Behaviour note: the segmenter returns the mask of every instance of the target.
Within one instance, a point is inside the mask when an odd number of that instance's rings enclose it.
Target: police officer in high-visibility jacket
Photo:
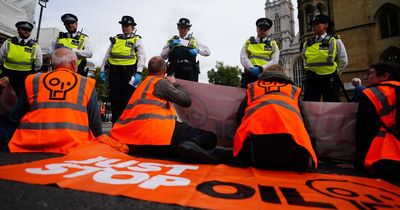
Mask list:
[[[168,59],[168,75],[173,75],[177,78],[187,80],[198,82],[198,79],[200,72],[199,62],[196,59],[197,55],[208,56],[210,55],[210,51],[208,47],[200,42],[191,34],[189,32],[192,26],[189,19],[185,18],[180,18],[177,24],[177,28],[179,33],[180,34],[173,37],[168,40],[166,45],[162,49],[161,55],[164,59]]]
[[[62,14],[61,19],[67,31],[68,32],[60,32],[58,38],[50,45],[49,50],[49,55],[56,49],[60,47],[66,47],[71,49],[77,54],[78,58],[78,73],[84,76],[88,74],[86,66],[88,58],[91,58],[93,53],[89,37],[81,31],[77,31],[78,23],[78,18],[74,14],[67,13],[63,15]]]
[[[330,102],[336,102],[340,101],[340,90],[341,82],[339,77],[342,72],[348,63],[348,59],[345,47],[343,43],[338,35],[333,34],[334,23],[327,15],[316,15],[309,24],[312,26],[315,36],[307,40],[304,44],[302,54],[304,65],[304,69],[306,70],[305,89],[303,101],[320,101],[321,95],[323,96],[323,101]]]
[[[237,122],[239,125],[234,138],[234,142],[233,155],[241,160],[246,164],[261,168],[285,169],[300,170],[309,170],[317,167],[318,161],[315,152],[315,142],[312,144],[307,128],[309,127],[307,117],[302,111],[301,101],[300,100],[301,88],[297,87],[285,74],[279,65],[275,65],[266,69],[261,75],[259,80],[249,84],[246,92],[247,94],[239,108],[237,116]]]
[[[129,16],[123,16],[120,22],[123,34],[119,34],[113,37],[110,37],[111,44],[106,53],[101,68],[100,77],[104,82],[106,79],[106,72],[108,72],[109,91],[109,95],[111,102],[112,118],[112,122],[115,123],[123,111],[136,87],[140,83],[142,76],[142,72],[145,67],[146,57],[143,43],[141,37],[134,32],[136,32],[135,28],[136,24],[133,17]]]
[[[72,50],[65,48],[60,48],[53,51],[51,59],[52,64],[55,70],[50,72],[33,74],[28,76],[25,81],[25,88],[22,92],[15,106],[10,115],[13,122],[19,122],[18,126],[8,145],[11,152],[46,152],[66,154],[82,143],[102,134],[100,115],[97,103],[97,94],[95,88],[95,80],[77,74],[77,56]]]
[[[150,59],[148,66],[148,70],[149,74],[146,78],[137,88],[131,98],[122,115],[114,125],[110,133],[111,138],[126,144],[130,145],[130,149],[134,152],[150,152],[151,155],[166,155],[172,156],[177,153],[187,161],[201,162],[206,163],[216,163],[217,159],[210,154],[216,146],[217,138],[215,134],[211,132],[192,127],[185,123],[177,121],[176,111],[174,107],[175,103],[183,107],[189,107],[191,104],[191,99],[188,93],[181,86],[177,84],[174,77],[169,77],[164,78],[166,73],[166,65],[164,60],[161,56],[157,56]]]
[[[248,84],[252,82],[257,81],[259,76],[263,70],[273,65],[278,64],[279,60],[279,48],[275,40],[274,40],[268,35],[273,24],[271,20],[267,18],[261,18],[256,21],[257,31],[257,37],[252,36],[246,41],[241,51],[240,56],[241,63],[246,71],[242,75],[241,83],[241,87],[246,88]]]
[[[400,82],[400,66],[394,63],[378,63],[371,65],[367,73],[364,84],[368,87],[362,93],[359,98],[359,105],[357,114],[356,137],[356,166],[362,169],[364,168],[371,172],[375,172],[384,176],[390,176],[398,179],[400,174]]]
[[[6,40],[3,44],[0,49],[0,61],[1,65],[0,70],[0,77],[7,76],[17,96],[19,96],[21,92],[24,87],[24,82],[26,77],[30,74],[34,73],[41,68],[42,64],[42,53],[41,49],[34,39],[30,39],[31,32],[34,26],[29,22],[25,21],[21,21],[14,24],[17,28],[18,33],[18,37],[13,37]]]

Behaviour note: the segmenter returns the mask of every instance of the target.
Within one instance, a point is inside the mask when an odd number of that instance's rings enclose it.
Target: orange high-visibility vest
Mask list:
[[[379,117],[382,124],[378,133],[373,139],[365,158],[364,165],[367,169],[372,170],[372,165],[376,162],[380,160],[387,160],[400,161],[400,140],[395,135],[399,136],[399,132],[396,127],[397,123],[400,123],[400,122],[396,122],[396,114],[400,110],[396,110],[396,97],[400,97],[400,96],[396,96],[395,87],[400,87],[400,82],[392,81],[387,81],[377,84],[379,85],[365,89],[363,92],[369,99],[373,104]]]
[[[249,83],[247,91],[247,105],[244,116],[234,138],[234,156],[237,156],[243,146],[244,142],[249,135],[285,134],[290,134],[298,145],[304,148],[308,151],[314,162],[315,169],[317,166],[318,161],[312,146],[310,138],[305,128],[298,104],[301,92],[301,88],[297,87],[293,85],[275,82],[268,82],[261,80],[258,81],[250,84]]]
[[[137,88],[130,99],[125,109],[120,117],[113,127],[110,133],[110,137],[126,144],[137,145],[170,145],[176,122],[176,111],[172,103],[166,100],[158,98],[153,95],[154,87],[157,82],[163,78],[152,76],[148,76]]]
[[[46,73],[39,73],[28,76],[25,81],[26,92],[29,105],[29,110],[22,118],[8,146],[11,152],[43,152],[60,153],[65,154],[83,142],[94,138],[89,128],[88,122],[87,105],[89,101],[95,85],[95,80],[81,76],[67,69],[60,68],[55,71]]]

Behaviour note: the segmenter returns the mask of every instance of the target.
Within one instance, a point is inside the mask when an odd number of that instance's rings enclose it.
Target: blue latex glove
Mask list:
[[[141,73],[137,72],[133,77],[134,77],[134,80],[132,84],[134,87],[137,87],[139,84],[142,78],[142,77]]]
[[[170,45],[171,49],[172,48],[180,44],[180,39],[173,39],[173,40]]]
[[[260,73],[260,68],[258,67],[253,67],[249,69],[250,73],[253,74],[253,75],[258,77]]]
[[[190,49],[189,52],[191,55],[196,56],[198,54],[199,50],[200,49],[194,48],[192,49]]]
[[[104,71],[100,72],[100,76],[99,74],[101,80],[104,81],[106,81],[106,75]]]

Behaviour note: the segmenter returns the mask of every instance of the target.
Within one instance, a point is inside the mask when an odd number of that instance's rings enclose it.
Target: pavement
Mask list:
[[[60,188],[55,185],[35,185],[3,180],[0,180],[0,200],[1,202],[0,209],[5,210],[17,210],[22,209],[39,210],[47,209],[56,210],[61,209],[70,210],[85,210],[94,209],[98,210],[105,209],[116,209],[120,210],[135,209],[152,209],[167,210],[196,209],[174,205],[164,204],[140,200],[119,196],[113,196]],[[330,160],[321,160],[317,173],[337,174],[375,178],[374,176],[361,171],[354,170],[351,164],[347,163],[337,162]],[[0,165],[6,165],[20,163],[61,156],[57,154],[39,153],[31,153],[11,154],[4,151],[0,151]],[[103,123],[103,132],[108,134],[111,128],[111,123]],[[395,180],[385,180],[400,187],[400,179]],[[224,149],[216,152],[220,155],[224,155]]]

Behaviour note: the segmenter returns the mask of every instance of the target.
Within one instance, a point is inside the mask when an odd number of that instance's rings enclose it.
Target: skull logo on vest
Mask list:
[[[258,84],[259,86],[264,88],[266,94],[272,92],[280,92],[280,87],[283,87],[287,85],[288,84],[284,84],[273,82],[265,81],[262,81],[258,82]]]
[[[49,100],[66,100],[67,96],[67,93],[73,89],[77,84],[77,76],[71,72],[65,71],[55,71],[46,75],[43,80],[45,88],[50,91],[49,92]]]

